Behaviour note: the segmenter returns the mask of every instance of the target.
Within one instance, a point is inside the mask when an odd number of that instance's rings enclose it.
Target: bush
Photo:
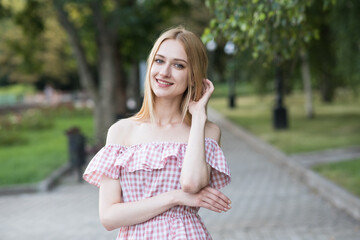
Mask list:
[[[0,129],[1,133],[0,140],[0,146],[22,145],[27,143],[28,139],[24,137],[23,132],[28,131],[49,129],[54,126],[54,118],[41,109],[31,109],[25,111],[21,113],[13,113],[2,116],[0,116]]]
[[[28,140],[22,136],[19,132],[15,131],[9,131],[5,134],[0,134],[0,146],[8,146],[19,145],[23,145],[29,142],[28,141]],[[3,130],[2,132],[4,132]]]

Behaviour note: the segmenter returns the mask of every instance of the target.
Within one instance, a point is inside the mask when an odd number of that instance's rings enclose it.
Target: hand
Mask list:
[[[208,186],[204,188],[199,192],[195,194],[187,193],[181,191],[180,202],[179,204],[194,207],[203,207],[216,212],[225,212],[232,208],[230,207],[231,202],[229,198],[219,191],[215,189]]]
[[[192,115],[195,113],[201,112],[206,113],[206,108],[209,100],[214,90],[214,86],[210,80],[208,79],[203,79],[203,90],[201,98],[197,101],[191,100],[189,106],[189,111]]]

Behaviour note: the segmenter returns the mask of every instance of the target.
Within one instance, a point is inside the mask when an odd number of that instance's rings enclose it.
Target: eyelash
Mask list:
[[[185,67],[181,64],[174,64],[176,68],[183,69]]]
[[[155,62],[158,63],[163,63],[164,61],[160,59],[155,59]]]
[[[184,69],[185,68],[184,65],[177,63],[175,63],[174,66],[178,69]],[[156,64],[160,64],[164,63],[164,60],[160,59],[155,59],[154,62],[158,63]]]

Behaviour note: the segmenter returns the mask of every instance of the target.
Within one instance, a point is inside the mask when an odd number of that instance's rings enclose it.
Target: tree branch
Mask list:
[[[72,45],[74,52],[78,65],[78,70],[82,86],[87,90],[93,100],[97,102],[98,95],[94,77],[91,72],[91,68],[86,58],[85,50],[80,41],[80,37],[78,36],[76,28],[73,24],[69,19],[68,15],[64,9],[63,4],[61,0],[54,0],[53,3],[54,9],[56,10],[58,19],[60,23],[67,33],[69,37],[70,43]]]

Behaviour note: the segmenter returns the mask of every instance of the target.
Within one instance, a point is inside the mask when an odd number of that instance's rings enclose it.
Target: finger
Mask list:
[[[209,186],[206,187],[202,190],[210,193],[220,198],[225,202],[228,204],[231,204],[231,200],[224,194],[220,191]]]
[[[208,90],[212,93],[214,90],[214,86],[212,82],[208,79],[206,79],[208,87]]]
[[[206,205],[212,206],[214,208],[218,210],[216,211],[221,211],[225,212],[229,210],[231,207],[225,204],[223,203],[225,202],[219,202],[214,200],[210,198],[204,198],[203,200],[203,204]]]
[[[202,202],[200,205],[200,207],[202,207],[210,210],[216,212],[220,213],[223,212],[221,208],[217,208],[213,205],[210,204],[206,202]]]
[[[203,201],[209,204],[214,206],[215,207],[224,211],[226,211],[230,209],[231,207],[227,202],[220,198],[215,195],[208,193],[205,195],[204,196]]]
[[[202,85],[203,85],[202,91],[202,95],[204,95],[207,91],[208,86],[207,83],[207,79],[203,79]]]
[[[205,79],[206,93],[208,93],[210,95],[212,94],[214,90],[214,86],[212,82],[208,79]]]
[[[211,191],[206,191],[206,189],[205,189],[200,192],[201,196],[201,199],[211,205],[217,206],[216,207],[226,211],[230,209],[231,208],[230,204],[230,200],[224,195],[220,197],[217,195],[222,193],[214,189],[213,190],[215,191],[209,192]],[[217,194],[213,194],[216,192],[217,192]]]

